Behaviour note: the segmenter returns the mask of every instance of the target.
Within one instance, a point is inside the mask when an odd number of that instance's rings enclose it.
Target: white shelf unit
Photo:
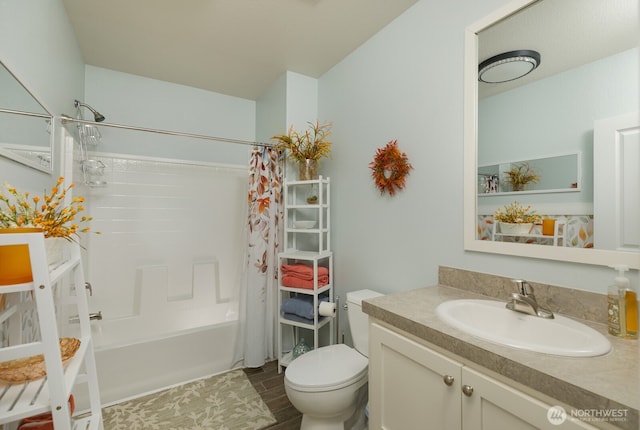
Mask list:
[[[317,180],[295,181],[285,181],[284,188],[284,218],[285,240],[285,251],[313,251],[319,253],[330,251],[331,247],[330,240],[330,178],[324,178],[320,176]],[[298,228],[295,224],[299,221],[316,221],[316,225],[311,228]],[[317,196],[317,203],[309,204],[306,199],[311,196]]]
[[[311,334],[313,341],[305,338],[314,349],[321,347],[320,332],[326,326],[329,331],[326,337],[330,345],[335,342],[334,331],[334,318],[320,316],[318,312],[320,298],[327,295],[329,302],[334,302],[333,285],[333,255],[330,249],[330,179],[321,176],[317,179],[306,181],[284,181],[284,217],[285,251],[279,254],[278,261],[280,271],[277,302],[278,310],[277,350],[279,371],[293,360],[292,349],[283,347],[283,330],[291,330],[291,348],[295,346],[304,335],[305,331]],[[289,319],[280,311],[283,301],[295,296],[311,296],[314,313],[313,320],[303,321]],[[282,265],[301,263],[311,267],[313,279],[308,289],[283,285]],[[320,286],[318,270],[322,267],[328,268],[328,283]],[[300,220],[316,222],[315,226],[308,228],[299,228],[295,223]],[[307,203],[307,197],[313,195],[318,197],[317,203]]]
[[[532,231],[533,233],[524,234],[500,233],[498,226],[499,222],[494,222],[492,228],[492,241],[503,241],[503,237],[519,237],[535,239],[537,243],[544,244],[540,241],[543,240],[548,241],[550,245],[557,246],[568,246],[566,236],[567,231],[566,230],[567,227],[565,222],[555,220],[554,229],[554,235],[544,235],[538,232],[540,226],[533,226]]]
[[[43,233],[0,234],[0,246],[11,245],[28,245],[33,282],[0,287],[0,293],[8,295],[5,307],[0,313],[0,323],[8,324],[8,344],[0,349],[0,363],[43,353],[46,370],[46,377],[23,383],[0,383],[0,423],[11,427],[24,418],[47,412],[51,412],[55,430],[99,430],[103,427],[97,375],[89,319],[89,314],[79,245],[69,243],[62,263],[50,269],[47,262]],[[56,310],[57,306],[76,307],[80,326],[80,347],[68,363],[63,366],[59,344],[59,331]],[[76,384],[87,384],[89,396],[90,410],[78,420],[71,417],[68,401]],[[40,340],[25,342],[22,325],[23,313],[35,309],[37,324],[40,334]],[[63,296],[63,303],[56,304],[53,296],[60,296],[63,289],[73,294]],[[27,302],[21,300],[20,295],[25,292],[30,293],[34,300]]]

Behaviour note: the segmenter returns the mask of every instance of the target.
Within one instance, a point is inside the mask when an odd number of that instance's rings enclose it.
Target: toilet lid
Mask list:
[[[323,391],[337,389],[350,385],[366,376],[368,367],[368,359],[354,349],[342,344],[322,347],[309,352],[295,359],[287,368],[285,372],[285,380],[291,387],[300,391]]]

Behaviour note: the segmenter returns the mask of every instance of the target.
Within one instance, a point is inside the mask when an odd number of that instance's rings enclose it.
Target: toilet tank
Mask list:
[[[369,343],[368,328],[368,315],[362,311],[362,301],[372,298],[384,295],[372,290],[365,289],[346,293],[348,321],[354,344],[355,349],[363,355],[368,357],[368,347]]]

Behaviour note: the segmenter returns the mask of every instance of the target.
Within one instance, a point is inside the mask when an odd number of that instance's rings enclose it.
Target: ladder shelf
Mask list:
[[[23,382],[0,381],[0,424],[15,423],[25,418],[50,412],[56,430],[89,429],[99,430],[103,428],[93,344],[89,321],[87,300],[79,244],[69,243],[65,258],[61,264],[50,268],[47,262],[43,233],[13,233],[0,235],[0,246],[13,245],[27,245],[32,269],[32,282],[0,286],[0,294],[7,295],[6,306],[0,313],[0,323],[8,329],[4,347],[0,347],[0,363],[42,354],[46,371],[46,376]],[[56,289],[67,289],[74,297],[67,297],[63,305],[75,305],[79,316],[80,332],[78,338],[81,343],[73,356],[63,364],[60,348],[59,324],[54,296]],[[90,412],[81,419],[72,419],[69,402],[74,386],[81,383],[87,384],[90,401]],[[28,339],[33,333],[23,333],[23,312],[33,312],[35,328],[39,331],[39,338]],[[32,300],[24,300],[25,292]]]

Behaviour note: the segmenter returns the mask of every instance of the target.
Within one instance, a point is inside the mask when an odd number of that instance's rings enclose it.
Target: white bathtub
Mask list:
[[[92,286],[92,296],[88,299],[91,312],[101,312],[104,320],[91,322],[102,403],[106,404],[195,379],[229,370],[232,365],[237,329],[237,300],[245,252],[247,166],[228,166],[101,153],[90,155],[105,164],[103,179],[108,185],[77,191],[87,197],[87,210],[93,218],[91,228],[102,234],[82,236],[86,250],[85,276]]]
[[[96,363],[102,404],[110,404],[188,381],[227,371],[231,368],[237,335],[238,325],[235,309],[229,309],[236,304],[225,304],[212,309],[200,318],[191,318],[192,321],[206,322],[206,325],[168,332],[161,324],[154,325],[157,330],[155,334],[150,334],[148,323],[133,319],[91,321],[95,349]],[[76,394],[79,411],[86,408],[81,399],[87,399],[80,389]]]

